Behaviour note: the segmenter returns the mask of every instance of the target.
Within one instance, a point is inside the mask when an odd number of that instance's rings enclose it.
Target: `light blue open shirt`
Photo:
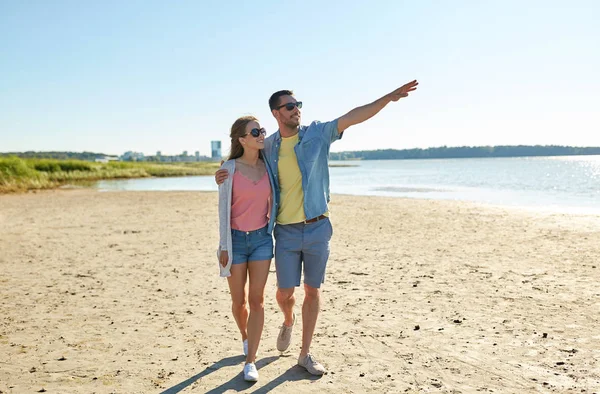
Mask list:
[[[302,185],[304,201],[304,210],[306,219],[311,219],[319,216],[327,212],[330,199],[329,178],[329,171],[328,162],[331,143],[342,138],[343,133],[338,133],[337,120],[323,123],[314,120],[309,126],[299,126],[299,142],[294,148],[302,178]],[[279,130],[266,139],[263,153],[275,181],[275,194],[274,202],[279,210],[280,190],[278,170],[279,151],[282,137]]]

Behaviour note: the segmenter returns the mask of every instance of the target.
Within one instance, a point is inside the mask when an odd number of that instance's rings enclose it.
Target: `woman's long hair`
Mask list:
[[[259,121],[256,117],[250,115],[238,118],[232,125],[230,134],[231,142],[230,154],[229,155],[228,160],[236,159],[242,156],[244,152],[244,148],[239,140],[242,136],[243,138],[246,134],[246,127],[249,122],[254,121]]]

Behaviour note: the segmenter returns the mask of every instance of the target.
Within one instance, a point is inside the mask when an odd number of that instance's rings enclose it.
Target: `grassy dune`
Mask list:
[[[23,192],[28,190],[51,189],[67,184],[73,184],[108,179],[116,179],[150,177],[158,177],[204,175],[212,175],[218,167],[218,163],[208,162],[173,163],[135,162],[119,162],[99,163],[76,160],[30,159],[23,159],[16,157],[0,158],[0,193]]]

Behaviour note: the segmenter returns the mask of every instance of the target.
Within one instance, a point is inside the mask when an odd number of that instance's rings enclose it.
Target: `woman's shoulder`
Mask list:
[[[226,161],[221,165],[220,169],[225,169],[230,170],[235,168],[235,159],[231,159]]]

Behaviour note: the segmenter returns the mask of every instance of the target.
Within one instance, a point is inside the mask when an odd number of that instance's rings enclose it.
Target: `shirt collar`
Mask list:
[[[299,141],[301,141],[306,131],[307,127],[300,125],[299,127],[298,138],[299,136]],[[281,136],[280,129],[278,129],[275,135],[275,138],[276,142],[280,142],[282,138]]]

